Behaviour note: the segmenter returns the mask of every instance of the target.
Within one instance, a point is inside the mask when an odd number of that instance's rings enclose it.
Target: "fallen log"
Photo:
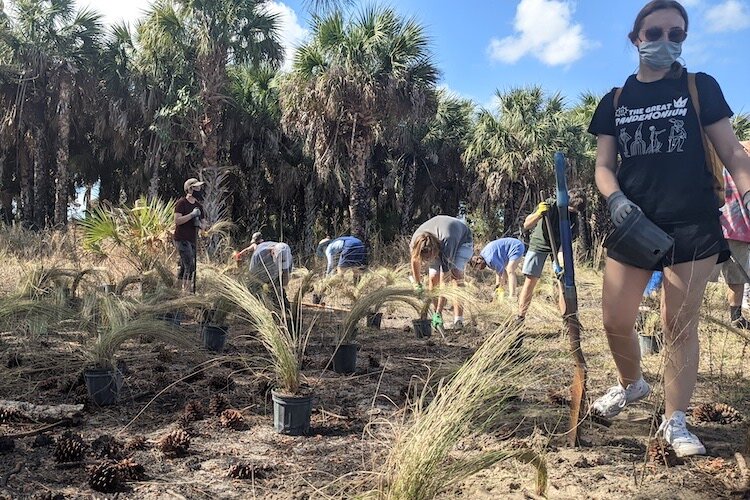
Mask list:
[[[80,421],[84,407],[82,404],[39,405],[22,401],[4,400],[0,400],[0,411],[4,410],[13,413],[18,413],[26,419],[34,422],[55,423],[61,421],[71,421],[75,422]]]

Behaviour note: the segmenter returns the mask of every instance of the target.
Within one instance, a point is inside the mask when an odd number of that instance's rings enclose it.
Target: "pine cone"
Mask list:
[[[119,475],[117,466],[109,463],[103,462],[91,470],[89,477],[89,484],[94,490],[106,493],[110,493],[115,491],[119,485]]]
[[[23,421],[24,417],[23,413],[15,409],[9,408],[0,408],[0,423],[6,423]]]
[[[184,431],[178,429],[171,432],[166,435],[159,440],[158,445],[159,448],[165,455],[174,457],[186,454],[190,445],[190,436]]]
[[[700,423],[710,422],[717,423],[724,425],[742,421],[743,417],[737,410],[728,405],[721,403],[705,403],[695,407],[692,412],[692,417],[695,422]]]
[[[183,410],[183,415],[191,421],[195,421],[202,420],[205,416],[205,409],[201,401],[197,400],[190,400],[185,406]]]
[[[226,409],[221,413],[220,418],[221,425],[224,427],[229,428],[236,430],[240,430],[245,428],[246,424],[245,420],[242,414],[238,410],[230,409]]]
[[[654,463],[661,465],[665,465],[668,467],[675,467],[678,463],[677,455],[672,447],[667,441],[660,437],[650,440],[647,452],[648,454],[648,461]]]
[[[548,398],[551,404],[556,405],[554,406],[570,407],[571,401],[569,393],[566,391],[554,391],[550,389],[548,392]]]
[[[9,453],[15,449],[15,441],[13,438],[5,436],[0,436],[0,454]]]
[[[231,478],[240,479],[263,479],[267,477],[267,474],[273,470],[272,466],[265,465],[261,466],[245,463],[241,463],[230,466],[227,476]]]
[[[140,481],[146,479],[145,468],[144,466],[136,462],[131,458],[127,458],[120,461],[117,465],[119,476],[122,480],[129,480]]]
[[[126,451],[143,450],[146,446],[146,441],[145,437],[141,436],[135,436],[129,440],[125,446]]]
[[[56,461],[61,463],[70,462],[76,462],[81,460],[84,455],[86,446],[81,436],[68,431],[66,431],[57,441],[53,454]]]
[[[209,380],[208,385],[212,388],[217,391],[230,391],[235,387],[235,383],[232,377],[228,375],[213,375]]]
[[[209,413],[213,415],[220,415],[222,411],[228,408],[229,404],[228,400],[225,395],[220,394],[216,394],[211,397],[209,404]]]
[[[164,349],[160,349],[156,357],[157,360],[163,363],[171,364],[174,360],[174,357],[172,352]]]
[[[99,437],[92,442],[92,448],[98,458],[108,458],[116,460],[120,458],[124,446],[120,442],[110,435],[105,434]]]

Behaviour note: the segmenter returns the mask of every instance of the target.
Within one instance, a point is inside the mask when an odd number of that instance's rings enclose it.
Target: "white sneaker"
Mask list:
[[[658,430],[657,435],[663,431],[664,438],[674,448],[677,457],[683,457],[693,455],[702,455],[706,453],[705,447],[701,442],[698,437],[687,430],[685,420],[685,413],[681,411],[674,411],[669,421],[663,416],[663,421]]]
[[[651,389],[647,382],[642,378],[624,388],[619,384],[609,389],[607,393],[595,401],[592,406],[592,410],[602,417],[611,418],[620,413],[625,406],[644,398],[650,394]]]
[[[464,328],[464,324],[463,320],[457,320],[453,323],[452,328],[454,330],[461,330]]]

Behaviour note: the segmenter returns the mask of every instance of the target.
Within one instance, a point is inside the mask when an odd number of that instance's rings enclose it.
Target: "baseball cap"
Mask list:
[[[259,243],[263,240],[262,233],[260,232],[254,232],[251,239],[251,244],[255,244]]]
[[[190,178],[184,182],[184,191],[187,192],[190,188],[202,186],[206,183],[195,178]]]

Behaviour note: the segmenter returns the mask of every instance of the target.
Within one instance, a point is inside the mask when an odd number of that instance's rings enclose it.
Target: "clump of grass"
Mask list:
[[[387,302],[401,301],[413,305],[418,303],[418,294],[410,287],[384,287],[369,293],[357,299],[354,303],[350,311],[344,318],[341,329],[341,337],[343,342],[351,342],[355,338],[357,330],[357,323],[369,313],[374,312]]]
[[[120,347],[127,341],[143,335],[148,335],[160,341],[188,350],[194,350],[198,347],[195,342],[181,330],[169,326],[166,322],[148,318],[137,318],[123,324],[113,325],[109,328],[100,331],[97,338],[86,347],[84,353],[87,366],[109,369],[115,368],[116,360],[116,355]]]
[[[308,337],[303,330],[301,323],[297,323],[284,316],[284,307],[281,315],[272,311],[264,305],[263,301],[254,295],[242,284],[236,280],[226,275],[215,274],[207,277],[213,291],[236,305],[238,310],[236,314],[241,319],[249,323],[256,332],[259,339],[271,357],[272,366],[279,388],[290,394],[299,394],[301,384],[300,365]]]
[[[459,440],[478,435],[505,418],[508,401],[523,391],[524,387],[539,379],[540,375],[531,356],[512,356],[510,352],[515,339],[515,329],[507,323],[490,335],[471,358],[456,373],[452,379],[441,384],[428,407],[425,394],[418,400],[410,423],[397,438],[382,470],[378,496],[385,499],[431,499],[448,486],[500,461],[515,459],[534,465],[537,470],[537,489],[539,494],[545,493],[547,480],[546,467],[542,457],[528,449],[492,451],[468,458],[459,458],[452,453]]]

